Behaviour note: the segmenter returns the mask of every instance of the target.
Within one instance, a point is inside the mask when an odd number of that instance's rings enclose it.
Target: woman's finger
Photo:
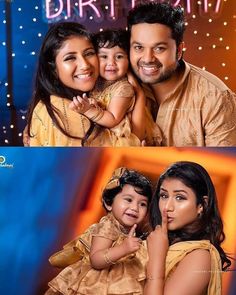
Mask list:
[[[164,209],[162,215],[162,230],[167,233],[168,229],[168,225],[167,227],[168,222],[167,217],[167,213],[166,209]]]

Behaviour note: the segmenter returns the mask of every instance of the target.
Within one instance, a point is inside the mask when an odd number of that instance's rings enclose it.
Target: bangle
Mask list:
[[[90,120],[94,121],[95,122],[99,121],[103,116],[104,114],[104,110],[98,106],[95,106],[95,107],[97,111],[95,115],[90,118]]]
[[[109,253],[109,249],[107,249],[104,253],[104,259],[107,264],[115,264],[115,262],[110,259],[109,255],[108,251]]]
[[[154,277],[150,275],[149,277],[149,275],[145,278],[148,280],[162,280],[165,278],[161,277]]]

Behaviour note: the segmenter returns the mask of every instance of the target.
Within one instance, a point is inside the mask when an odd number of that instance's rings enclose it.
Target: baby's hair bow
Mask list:
[[[111,178],[107,184],[105,188],[106,189],[112,189],[118,187],[120,184],[120,179],[127,170],[128,169],[124,167],[120,167],[116,169],[115,170],[113,173]]]

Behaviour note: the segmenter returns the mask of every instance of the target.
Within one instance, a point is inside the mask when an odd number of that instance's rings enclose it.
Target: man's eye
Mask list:
[[[161,52],[165,51],[166,48],[164,47],[157,47],[156,49],[155,47],[155,52]]]
[[[137,51],[141,51],[142,50],[142,46],[138,45],[134,46],[134,49]]]

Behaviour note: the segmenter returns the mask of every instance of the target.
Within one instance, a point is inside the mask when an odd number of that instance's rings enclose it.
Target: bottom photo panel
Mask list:
[[[186,294],[231,295],[236,294],[236,148],[141,148],[0,148],[0,224],[1,228],[0,241],[0,294],[37,295],[81,294],[112,295],[119,294],[132,295]]]

